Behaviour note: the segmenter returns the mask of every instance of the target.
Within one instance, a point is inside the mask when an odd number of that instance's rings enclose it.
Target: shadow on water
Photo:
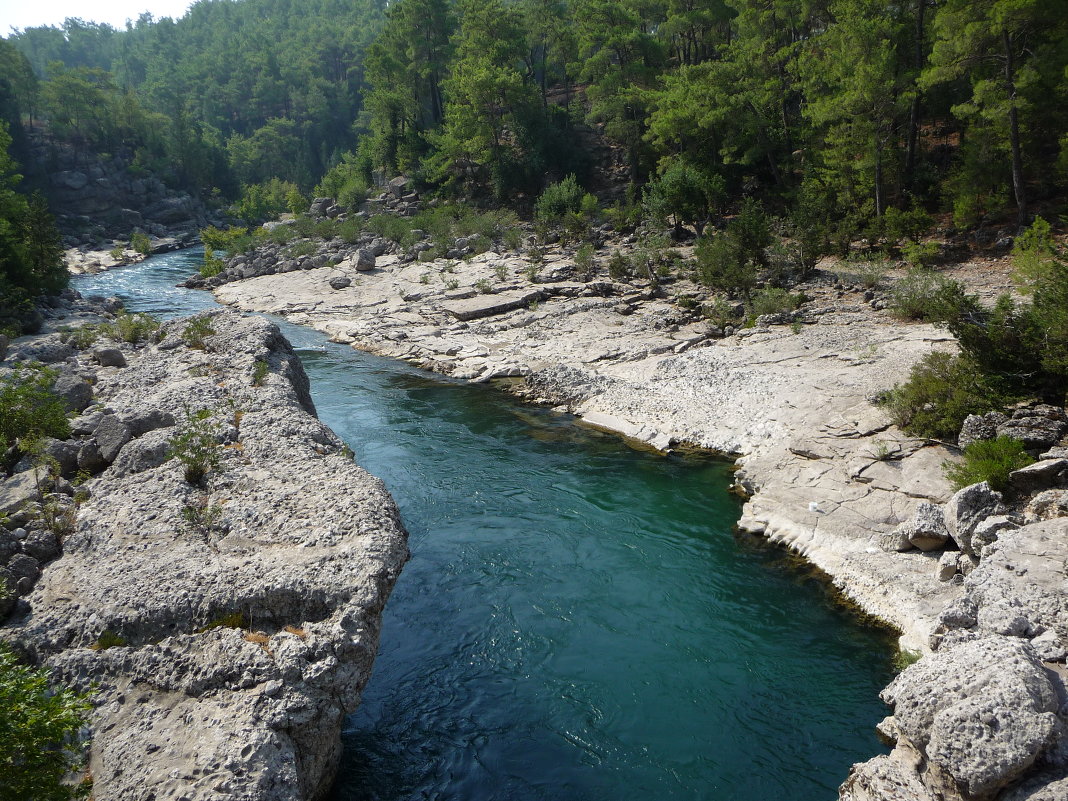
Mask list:
[[[614,436],[576,426],[568,416],[518,404],[497,390],[437,378],[407,366],[327,343],[319,333],[279,323],[303,357],[320,417],[354,448],[358,462],[387,483],[410,530],[412,555],[385,611],[380,653],[359,710],[346,725],[343,762],[332,797],[335,801],[451,799],[476,801],[706,799],[741,801],[832,799],[850,764],[882,751],[872,729],[885,712],[876,695],[890,676],[891,641],[884,632],[859,626],[811,575],[794,568],[781,552],[731,534],[741,506],[728,492],[729,464],[701,455],[664,456],[629,448]],[[183,266],[170,262],[97,282],[93,292],[123,295],[131,307],[182,314],[211,305],[205,294],[167,289]]]

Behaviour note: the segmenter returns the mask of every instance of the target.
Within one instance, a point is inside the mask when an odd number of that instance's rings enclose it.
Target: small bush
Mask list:
[[[541,194],[535,204],[535,220],[544,225],[552,225],[561,223],[569,214],[580,214],[583,208],[583,203],[586,193],[579,184],[574,174],[570,174],[561,181],[550,185]]]
[[[588,281],[592,277],[594,269],[594,256],[595,250],[592,244],[585,243],[577,249],[574,260],[576,268],[583,279]]]
[[[493,291],[493,286],[489,280],[485,279],[480,279],[474,282],[474,286],[479,293],[484,294],[491,294]]]
[[[888,392],[882,402],[897,425],[912,435],[948,441],[955,441],[965,418],[970,414],[981,414],[1005,404],[1008,399],[999,395],[970,359],[941,352],[929,353],[914,367],[907,381]]]
[[[118,246],[109,251],[110,257],[115,260],[121,262],[125,260],[125,252],[123,246]]]
[[[206,249],[206,253],[214,250],[223,251],[232,256],[250,251],[257,243],[262,234],[250,232],[250,228],[232,226],[226,229],[217,229],[213,225],[200,231],[201,239]],[[255,231],[263,231],[262,228]]]
[[[131,248],[141,255],[147,255],[151,253],[152,246],[150,237],[144,233],[139,231],[131,234],[130,241]]]
[[[101,332],[115,339],[131,344],[137,344],[154,339],[160,328],[160,323],[147,314],[141,313],[130,314],[122,311],[113,323],[101,326]]]
[[[795,295],[782,288],[768,288],[762,290],[754,295],[751,302],[751,313],[757,316],[788,313],[794,311],[800,307],[804,300],[803,296],[799,294]]]
[[[901,319],[931,322],[940,322],[951,318],[961,306],[964,296],[963,286],[957,281],[950,280],[936,273],[921,269],[913,269],[893,286],[891,293],[890,308],[893,314]]]
[[[212,251],[206,249],[203,263],[199,270],[199,274],[205,278],[210,278],[220,274],[223,270],[225,265],[223,261],[215,256]]]
[[[737,311],[737,305],[731,303],[723,298],[716,298],[709,304],[702,307],[702,312],[711,324],[722,329],[730,325],[736,325],[740,322],[741,318]]]
[[[183,465],[185,481],[193,485],[200,485],[208,473],[220,467],[220,460],[216,427],[210,421],[211,414],[209,410],[202,410],[195,413],[187,413],[185,421],[168,443],[168,458],[175,458]]]
[[[260,387],[264,385],[267,376],[269,372],[269,364],[264,360],[256,360],[253,370],[252,383],[253,387]]]
[[[184,343],[191,348],[203,350],[207,350],[206,338],[215,334],[214,330],[211,326],[211,320],[207,317],[199,316],[191,319],[186,325],[181,335]]]
[[[4,710],[0,740],[0,796],[11,799],[34,799],[38,801],[59,801],[86,796],[90,788],[86,786],[71,786],[65,783],[67,776],[81,767],[83,757],[77,735],[87,721],[91,706],[86,695],[76,693],[69,689],[51,687],[48,670],[20,665],[13,654],[4,647],[0,647],[0,708]]]
[[[698,282],[727,293],[748,296],[757,281],[757,270],[754,264],[744,259],[739,247],[732,234],[728,232],[700,240],[695,251]]]
[[[937,242],[911,242],[904,245],[901,249],[903,258],[912,268],[929,269],[935,262],[940,254],[940,248]]]
[[[54,370],[34,364],[24,366],[18,364],[8,376],[0,380],[0,441],[5,449],[20,441],[48,437],[65,440],[70,434],[66,404],[51,390],[57,374]]]
[[[104,630],[90,649],[97,651],[106,650],[113,647],[121,647],[127,645],[127,641],[119,635],[109,630]]]
[[[285,255],[289,258],[297,258],[303,256],[308,256],[316,253],[318,246],[313,240],[302,240],[293,243],[286,248]]]
[[[632,265],[630,259],[619,250],[615,250],[609,258],[607,266],[610,279],[617,281],[624,281],[630,279],[632,275]]]
[[[89,324],[79,326],[60,332],[61,341],[65,342],[80,350],[86,349],[92,346],[99,338],[101,331],[97,325]]]
[[[518,228],[508,228],[503,235],[503,244],[507,250],[516,251],[521,247],[523,231]]]
[[[995,490],[1002,491],[1007,487],[1009,474],[1013,471],[1033,463],[1034,459],[1025,452],[1023,442],[1011,437],[1000,436],[995,439],[974,441],[963,450],[963,461],[956,463],[946,462],[943,466],[946,476],[956,489],[985,481]]]

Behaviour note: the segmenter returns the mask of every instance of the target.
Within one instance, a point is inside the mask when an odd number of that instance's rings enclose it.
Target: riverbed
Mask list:
[[[851,764],[881,751],[873,726],[885,713],[877,694],[889,678],[892,639],[862,626],[835,602],[823,584],[778,551],[732,533],[741,505],[727,492],[730,464],[704,456],[667,456],[631,449],[619,439],[578,427],[570,417],[523,406],[490,387],[455,382],[326,341],[322,334],[278,321],[304,359],[320,417],[351,445],[359,463],[384,480],[403,513],[413,555],[386,609],[380,655],[361,707],[349,722],[335,799],[767,799],[831,799]],[[173,287],[197,267],[198,251],[183,251],[74,281],[83,294],[118,295],[130,309],[170,317],[215,306],[212,295]]]

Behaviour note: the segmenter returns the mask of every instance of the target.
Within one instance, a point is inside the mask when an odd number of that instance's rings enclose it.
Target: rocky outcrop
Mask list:
[[[80,487],[73,526],[61,537],[62,556],[40,566],[36,583],[14,604],[0,637],[51,669],[58,680],[94,693],[89,764],[96,799],[312,799],[324,797],[338,764],[343,717],[356,707],[376,653],[381,611],[408,553],[396,509],[381,483],[356,465],[344,444],[316,419],[302,366],[276,327],[264,320],[223,313],[210,315],[203,350],[185,344],[183,319],[166,323],[153,341],[137,346],[114,342],[126,365],[103,366],[91,361],[92,349],[78,350],[62,363],[64,371],[95,370],[92,404],[71,425],[79,453],[95,451],[97,474]],[[49,543],[26,534],[12,560],[38,552],[47,558]],[[208,459],[204,478],[190,479],[189,460]],[[266,379],[254,380],[258,364],[268,365]]]
[[[127,238],[135,229],[160,238],[193,233],[208,224],[209,212],[200,201],[185,193],[170,188],[158,177],[134,165],[133,154],[121,149],[113,156],[103,159],[84,150],[76,151],[67,145],[36,136],[31,142],[29,171],[36,181],[43,185],[50,207],[69,246],[92,244],[107,239]]]
[[[896,744],[893,753],[855,768],[840,794],[856,801],[975,801],[1056,798],[1065,776],[1064,652],[1067,635],[1063,553],[1036,537],[1054,538],[1029,524],[1068,514],[1068,487],[1062,487],[1064,414],[1044,406],[972,418],[964,441],[1018,434],[1049,463],[1016,475],[1012,491],[1041,489],[1019,509],[984,484],[953,493],[942,468],[954,449],[905,436],[871,400],[900,380],[926,352],[955,347],[946,332],[924,325],[903,325],[877,313],[880,300],[819,279],[803,288],[810,301],[790,321],[764,318],[746,330],[720,329],[684,312],[666,296],[694,291],[669,279],[656,286],[606,281],[601,264],[580,272],[565,250],[547,249],[536,261],[491,251],[465,259],[406,261],[407,253],[379,257],[375,271],[358,274],[342,266],[352,283],[340,289],[328,288],[336,269],[318,268],[256,277],[217,288],[219,300],[242,308],[286,315],[295,323],[313,325],[340,342],[472,381],[524,375],[522,394],[662,450],[686,443],[737,455],[736,489],[747,497],[739,527],[788,546],[822,569],[849,599],[902,631],[902,647],[927,655],[887,691],[886,700],[902,711],[881,728]],[[531,292],[524,305],[509,302],[523,292]]]

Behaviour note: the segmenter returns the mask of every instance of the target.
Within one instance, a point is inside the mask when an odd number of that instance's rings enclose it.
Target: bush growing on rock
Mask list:
[[[194,349],[207,350],[206,338],[215,334],[215,332],[208,317],[199,316],[191,319],[186,325],[182,332],[182,339],[187,346]]]
[[[981,414],[1003,405],[1009,399],[997,391],[969,357],[936,352],[926,355],[913,369],[908,381],[895,387],[882,400],[895,424],[913,435],[949,441],[955,440],[966,417],[970,414]]]
[[[762,290],[754,295],[751,302],[751,313],[755,316],[781,314],[794,311],[800,307],[804,300],[803,296],[799,294],[793,294],[784,289],[773,287]]]
[[[57,375],[55,370],[33,364],[25,366],[18,366],[7,376],[0,380],[0,441],[5,449],[22,441],[43,437],[66,438],[70,435],[66,403],[51,389]]]
[[[76,738],[81,727],[85,724],[91,707],[86,696],[65,688],[54,690],[50,687],[48,670],[20,665],[13,654],[4,647],[0,647],[0,741],[0,797],[11,800],[57,801],[88,796],[91,785],[88,781],[76,787],[63,783],[70,772],[79,768],[82,762],[82,753]]]
[[[909,271],[907,275],[895,284],[891,292],[890,309],[894,315],[904,320],[916,320],[930,322],[942,322],[949,319],[960,309],[965,297],[963,285],[926,269],[918,268]]]
[[[969,444],[963,451],[963,460],[958,463],[945,462],[944,469],[947,478],[957,490],[985,481],[996,491],[1004,491],[1008,484],[1009,473],[1033,463],[1034,459],[1024,450],[1024,444],[1019,440],[1005,435],[989,440],[978,440]]]
[[[700,236],[708,220],[717,206],[725,198],[725,188],[722,178],[715,176],[711,177],[684,161],[675,160],[647,187],[644,204],[646,211],[653,219],[662,221],[669,218],[676,229],[681,229],[683,225],[692,225]]]
[[[562,224],[571,215],[580,215],[585,207],[589,210],[596,206],[596,200],[590,201],[586,200],[587,194],[579,184],[575,175],[571,173],[561,181],[550,185],[544,190],[535,203],[535,218],[539,224],[547,226]]]
[[[144,232],[136,231],[130,236],[130,247],[138,253],[142,255],[149,255],[152,249],[151,240]]]
[[[138,344],[154,338],[160,329],[160,323],[149,315],[142,313],[132,313],[120,312],[113,323],[103,324],[99,327],[101,332],[115,339],[132,344]]]
[[[193,485],[200,485],[208,474],[219,467],[221,462],[218,447],[217,427],[211,423],[211,413],[208,409],[193,413],[187,412],[185,421],[170,440],[168,447],[168,458],[176,459],[183,465],[185,481]]]
[[[697,267],[697,277],[700,283],[729,294],[739,294],[748,297],[758,279],[756,265],[743,259],[738,243],[729,231],[709,237],[701,238],[695,250],[695,256]]]

